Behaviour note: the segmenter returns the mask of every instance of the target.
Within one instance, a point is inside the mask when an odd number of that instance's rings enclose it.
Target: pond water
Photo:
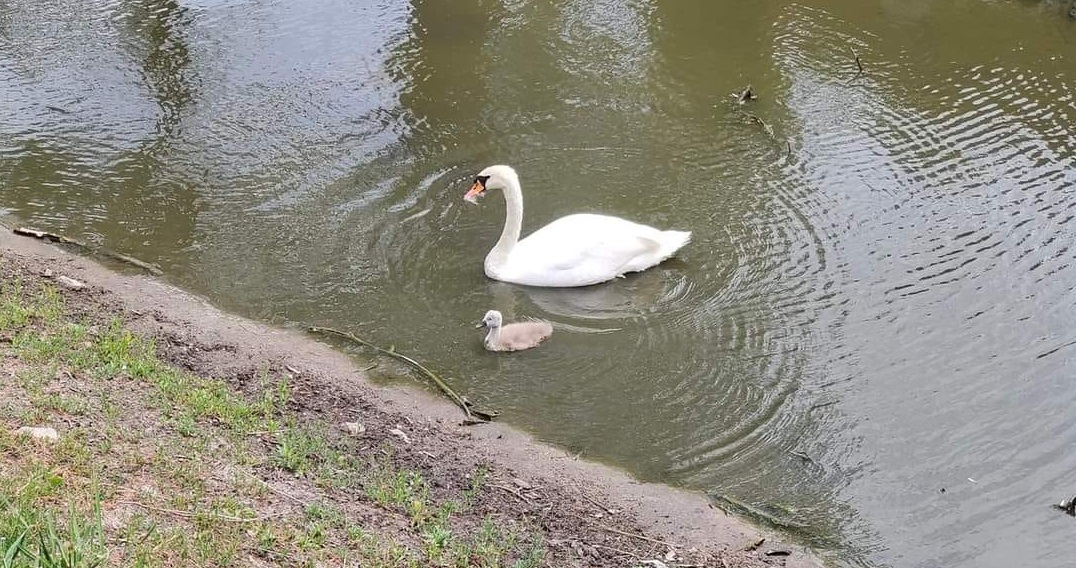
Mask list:
[[[167,279],[241,314],[288,326],[315,324],[344,328],[419,358],[472,398],[543,440],[621,467],[642,478],[704,490],[720,505],[782,528],[846,566],[1056,567],[1068,557],[1074,521],[1049,506],[1076,492],[1076,251],[1076,25],[1059,2],[960,0],[830,0],[816,3],[617,0],[294,1],[14,0],[0,5],[0,215],[157,263]],[[584,289],[538,289],[493,282],[483,277],[482,262],[503,224],[504,204],[497,195],[471,207],[461,199],[476,171],[495,162],[511,164],[520,172],[526,203],[524,234],[565,213],[602,211],[660,227],[692,230],[694,241],[669,263],[626,279]],[[513,318],[549,319],[558,331],[541,349],[507,356],[484,353],[473,324],[490,307]],[[413,382],[402,369],[382,361],[374,378]],[[758,98],[740,106],[732,95],[749,84]]]

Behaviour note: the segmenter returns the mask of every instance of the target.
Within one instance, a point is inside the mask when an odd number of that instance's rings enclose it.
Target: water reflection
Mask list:
[[[9,129],[11,147],[2,167],[8,179],[6,201],[14,208],[63,227],[66,233],[155,261],[161,253],[160,241],[185,246],[194,240],[193,232],[199,209],[197,194],[189,190],[190,183],[175,173],[175,157],[170,155],[168,145],[179,122],[179,111],[193,100],[187,83],[191,62],[182,39],[182,27],[189,24],[177,4],[167,2],[151,4],[115,4],[81,12],[85,26],[62,26],[60,35],[45,43],[39,38],[28,38],[38,49],[23,54],[17,81],[27,86],[20,94],[41,101],[27,113],[48,128]],[[115,52],[108,43],[84,44],[86,33],[108,37],[118,32],[112,26],[111,10],[128,11],[139,23],[121,32],[131,42],[144,46],[146,53],[129,53],[160,104],[152,137],[143,137],[145,117],[115,113],[113,109],[139,108],[141,100],[136,85],[103,85],[99,77],[84,84],[78,74],[91,74],[95,69],[107,78],[110,66],[124,67],[125,54]],[[80,69],[74,77],[55,73],[57,82],[33,82],[28,71],[65,56],[65,48],[54,41],[80,46],[86,60],[74,64],[92,64],[91,69]],[[20,12],[25,26],[31,28],[49,21],[65,22],[72,16],[55,13],[59,6],[44,3],[39,10]],[[123,231],[110,231],[116,225],[124,227]]]
[[[116,6],[128,32],[129,40],[125,43],[133,58],[141,61],[142,76],[151,90],[160,110],[156,130],[160,136],[170,135],[177,129],[183,109],[195,98],[190,55],[186,35],[192,23],[191,12],[173,0],[127,0]],[[157,143],[164,139],[159,137]]]
[[[556,289],[519,286],[493,281],[487,285],[493,305],[504,306],[510,310],[520,304],[536,306],[542,313],[559,316],[568,319],[596,320],[595,324],[601,324],[603,320],[615,320],[639,317],[662,309],[663,305],[675,303],[677,298],[689,284],[683,280],[683,275],[676,273],[665,265],[665,271],[661,267],[620,279],[605,286],[592,286],[581,288]]]

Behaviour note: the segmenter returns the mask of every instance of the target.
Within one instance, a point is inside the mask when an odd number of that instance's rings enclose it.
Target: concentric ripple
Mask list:
[[[795,6],[781,21],[777,54],[789,80],[789,105],[802,129],[803,182],[848,217],[829,254],[841,266],[834,277],[848,297],[840,319],[843,339],[824,367],[836,378],[811,389],[838,402],[856,428],[835,434],[830,446],[844,449],[825,463],[860,473],[848,476],[843,494],[876,535],[865,541],[864,557],[877,562],[914,557],[930,564],[981,566],[999,555],[997,534],[1012,534],[999,518],[1028,514],[1019,501],[1053,500],[1026,479],[1055,480],[1071,459],[1057,459],[1072,430],[1063,417],[1076,392],[1062,387],[1076,353],[1076,329],[1071,326],[1076,294],[1069,282],[1076,278],[1072,252],[1076,140],[1070,128],[1073,86],[1065,75],[999,64],[918,68],[905,61],[887,63],[870,47],[881,42],[858,32],[823,11]],[[842,46],[853,46],[869,65],[863,76],[850,76]],[[959,495],[959,512],[948,514],[937,508],[939,486]],[[1055,432],[1060,438],[1040,439],[1040,427]],[[981,489],[967,480],[992,479]],[[907,531],[907,518],[917,518],[915,531]],[[900,540],[880,540],[899,530]]]

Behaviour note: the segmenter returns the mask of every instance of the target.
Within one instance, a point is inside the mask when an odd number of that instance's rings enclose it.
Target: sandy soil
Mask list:
[[[460,409],[433,394],[413,389],[376,387],[365,381],[355,362],[318,339],[296,331],[272,327],[220,311],[205,300],[175,288],[156,277],[120,274],[59,247],[15,234],[0,225],[0,256],[5,266],[26,278],[71,277],[89,285],[84,290],[64,290],[68,303],[84,303],[88,311],[103,310],[121,315],[132,329],[154,339],[163,358],[198,375],[222,378],[240,390],[259,370],[270,368],[294,375],[293,405],[299,412],[314,413],[329,423],[359,421],[373,441],[392,445],[395,454],[409,466],[423,471],[434,484],[457,485],[481,463],[501,488],[485,506],[532,521],[542,527],[555,554],[551,565],[598,566],[636,566],[651,558],[671,566],[718,566],[728,568],[767,566],[809,567],[822,565],[810,552],[714,508],[703,495],[658,484],[640,483],[618,469],[577,459],[558,449],[537,442],[524,433],[500,422],[463,427]],[[389,431],[394,429],[405,432],[407,440]]]

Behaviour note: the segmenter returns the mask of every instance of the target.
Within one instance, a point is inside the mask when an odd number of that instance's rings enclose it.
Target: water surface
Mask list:
[[[1067,557],[1073,520],[1048,508],[1076,487],[1076,427],[1067,413],[1076,401],[1076,249],[1075,27],[1058,3],[967,0],[891,2],[670,2],[640,0],[336,2],[14,1],[0,6],[0,213],[159,264],[168,279],[239,313],[286,325],[318,324],[344,328],[414,355],[451,378],[457,388],[539,437],[654,480],[705,490],[716,503],[778,525],[847,566],[1055,567]],[[695,233],[679,258],[639,275],[583,290],[534,289],[488,281],[480,268],[503,223],[504,204],[495,196],[475,208],[460,200],[475,172],[492,163],[511,163],[521,174],[526,202],[525,233],[561,215],[592,210]],[[486,355],[470,325],[487,309],[552,321],[558,332],[541,350],[508,356]],[[730,95],[750,83],[759,100],[739,106]],[[403,370],[382,362],[375,376],[394,381]]]

